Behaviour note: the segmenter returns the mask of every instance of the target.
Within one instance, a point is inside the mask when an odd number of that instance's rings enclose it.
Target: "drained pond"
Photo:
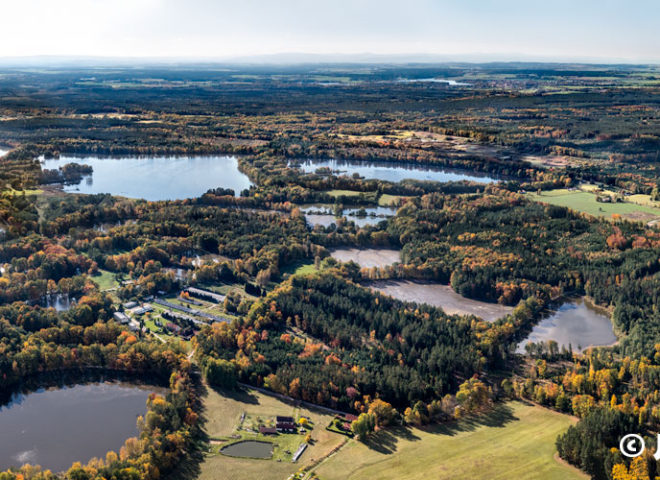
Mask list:
[[[347,249],[335,249],[330,252],[332,257],[341,262],[348,262],[352,261],[356,263],[361,267],[367,268],[388,266],[401,261],[400,250],[384,249],[365,249],[349,248]]]
[[[269,442],[249,440],[235,443],[222,448],[221,453],[228,456],[250,458],[270,459],[272,457],[273,449],[273,444]]]
[[[368,286],[385,294],[403,301],[423,303],[442,308],[447,314],[474,315],[491,322],[512,312],[512,307],[465,298],[456,292],[448,285],[433,283],[426,283],[403,280],[382,280],[370,282]]]
[[[558,344],[559,348],[571,346],[574,352],[580,352],[589,347],[611,345],[617,341],[610,318],[599,309],[593,307],[581,299],[564,303],[564,304],[534,327],[529,337],[519,344],[516,351],[521,354],[525,352],[525,345],[529,342],[539,343],[554,339]]]
[[[320,169],[328,169],[334,174],[352,176],[356,174],[366,179],[375,179],[394,182],[399,182],[406,179],[425,181],[447,182],[454,181],[470,181],[484,183],[498,182],[497,178],[476,172],[442,168],[430,165],[406,164],[386,162],[370,162],[349,161],[333,159],[329,160],[310,159],[300,163],[300,168],[307,173],[313,173]]]
[[[68,163],[74,163],[92,166],[93,174],[84,177],[79,184],[63,185],[64,192],[92,194],[104,193],[131,198],[139,198],[153,201],[195,198],[214,188],[231,188],[237,196],[243,190],[252,186],[249,178],[238,169],[238,159],[233,156],[153,156],[137,157],[63,156],[58,159],[49,159],[42,162],[43,169],[55,170]]]
[[[26,394],[14,394],[9,402],[0,407],[0,471],[12,467],[19,467],[26,463],[37,465],[55,472],[67,470],[75,460],[86,463],[94,457],[104,458],[106,453],[111,450],[118,452],[127,438],[138,436],[137,417],[145,415],[148,396],[153,392],[164,393],[165,389],[120,382],[102,382],[51,389],[42,389]]]

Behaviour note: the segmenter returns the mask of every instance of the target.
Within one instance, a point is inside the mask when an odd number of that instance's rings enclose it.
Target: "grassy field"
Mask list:
[[[624,218],[646,222],[660,217],[660,208],[628,202],[622,203],[601,203],[596,201],[596,194],[585,191],[575,191],[564,189],[555,189],[557,190],[543,191],[540,196],[536,193],[527,193],[528,198],[540,202],[566,207],[595,216],[609,218],[611,218],[613,214],[617,214]]]
[[[109,290],[117,287],[118,285],[114,277],[113,273],[103,269],[99,269],[99,275],[91,276],[92,280],[98,284],[101,291]]]
[[[348,190],[334,189],[327,192],[330,195],[334,197],[347,196],[345,197],[354,196],[362,196],[368,201],[373,203],[377,203],[378,197],[378,192],[364,192]]]
[[[378,206],[398,206],[401,199],[410,198],[410,197],[397,196],[397,195],[382,194],[378,200]]]
[[[344,436],[326,431],[324,427],[330,423],[332,416],[287,404],[273,397],[255,391],[243,392],[219,392],[208,388],[208,392],[204,399],[204,416],[206,420],[205,430],[212,443],[212,452],[207,455],[201,465],[199,480],[214,480],[220,478],[228,480],[284,480],[304,466],[325,456],[347,439]],[[236,429],[244,412],[247,418],[266,417],[280,415],[297,417],[303,415],[311,418],[314,428],[312,432],[313,443],[304,453],[298,463],[294,464],[289,461],[277,461],[277,457],[271,460],[245,459],[229,457],[215,452],[224,444],[232,443],[230,436],[238,434]],[[271,437],[256,436],[260,439],[280,442],[297,447],[305,436],[292,434],[282,439],[275,440]]]
[[[314,469],[321,480],[369,480],[373,479],[386,480],[437,480],[446,479],[503,480],[516,479],[535,480],[568,480],[587,479],[586,475],[554,458],[556,437],[574,422],[572,418],[540,407],[527,405],[517,402],[511,402],[500,406],[492,413],[478,420],[466,420],[425,430],[413,429],[381,432],[366,445],[353,439],[336,454],[330,457]]]
[[[288,274],[292,275],[317,273],[318,271],[314,263],[310,263],[306,260],[301,260],[303,261],[298,261],[286,266],[287,267],[282,268],[282,273]]]
[[[341,196],[359,196],[363,192],[348,190],[332,189],[334,190],[330,190],[326,193],[334,197]],[[371,192],[366,192],[369,193]]]

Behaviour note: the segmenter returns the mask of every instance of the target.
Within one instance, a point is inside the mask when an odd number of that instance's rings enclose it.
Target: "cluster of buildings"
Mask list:
[[[289,416],[276,416],[275,427],[259,426],[259,433],[266,435],[275,435],[281,433],[298,433],[298,426],[294,418]]]
[[[144,303],[130,301],[123,304],[123,311],[114,313],[114,320],[120,324],[125,325],[132,331],[136,332],[140,330],[141,326],[137,318],[147,313],[155,310],[152,304],[146,302],[152,302],[168,309],[162,316],[167,322],[163,325],[155,319],[155,323],[175,335],[188,339],[192,337],[194,328],[205,325],[209,322],[229,322],[230,319],[205,312],[195,308],[191,308],[177,303],[173,303],[158,297],[150,296],[144,299]],[[191,297],[218,304],[224,301],[226,297],[217,293],[193,287],[187,287],[184,291]],[[205,304],[182,296],[181,300],[192,305],[202,306]],[[202,317],[203,321],[195,317]],[[164,295],[165,291],[158,293]],[[146,326],[141,330],[146,331]]]

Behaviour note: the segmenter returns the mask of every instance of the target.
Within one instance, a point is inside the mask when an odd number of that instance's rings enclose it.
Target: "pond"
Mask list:
[[[516,351],[520,353],[525,353],[524,345],[530,342],[543,342],[549,340],[554,340],[558,343],[559,348],[571,346],[574,352],[580,352],[591,346],[604,346],[614,344],[617,339],[613,331],[610,318],[600,310],[593,307],[582,299],[577,299],[563,304],[559,308],[533,328],[530,336],[518,345]]]
[[[270,459],[273,453],[273,443],[268,442],[248,440],[235,443],[222,448],[221,453],[228,456],[249,458]]]
[[[424,303],[442,308],[447,314],[470,315],[475,315],[488,322],[492,322],[512,312],[512,307],[465,298],[456,292],[448,285],[433,283],[426,283],[403,280],[380,280],[366,284],[371,288],[400,300],[419,303]]]
[[[362,227],[368,225],[375,225],[382,221],[395,215],[397,210],[395,207],[386,207],[378,206],[376,207],[348,208],[343,210],[341,215],[349,221],[355,222],[358,227]],[[319,225],[327,227],[334,223],[336,224],[339,217],[335,217],[332,207],[326,206],[310,206],[299,209],[304,213],[308,225],[312,227]]]
[[[388,266],[401,261],[400,250],[384,249],[365,249],[349,248],[347,249],[335,249],[330,252],[331,256],[337,260],[343,262],[348,262],[352,261],[365,268]]]
[[[151,392],[165,392],[163,388],[142,386],[121,382],[104,382],[78,385],[53,389],[42,389],[26,394],[15,394],[8,403],[0,408],[0,471],[28,463],[56,471],[67,470],[74,461],[88,462],[93,457],[104,458],[106,453],[111,450],[118,452],[126,439],[138,435],[137,417],[146,413],[146,401]]]
[[[76,304],[77,300],[71,297],[67,294],[51,294],[44,297],[41,302],[42,306],[49,308],[53,308],[59,312],[64,311],[68,311],[72,306]]]
[[[332,159],[333,160],[309,159],[300,164],[300,168],[307,173],[314,173],[319,168],[328,168],[335,174],[351,176],[356,173],[366,179],[375,179],[393,182],[399,182],[405,179],[442,182],[459,181],[463,180],[484,183],[493,183],[499,181],[495,178],[475,172],[468,172],[460,170],[445,169],[438,167],[427,165],[394,163],[388,162],[363,162]]]
[[[235,195],[240,195],[241,191],[250,187],[251,183],[246,175],[239,171],[237,158],[233,156],[175,156],[117,157],[84,156],[86,157],[63,156],[58,159],[49,159],[42,162],[43,169],[55,169],[67,163],[78,163],[92,166],[93,174],[84,178],[80,184],[62,186],[65,192],[90,194],[107,193],[118,196],[147,199],[151,201],[170,200],[199,197],[209,189],[221,187],[234,189]]]

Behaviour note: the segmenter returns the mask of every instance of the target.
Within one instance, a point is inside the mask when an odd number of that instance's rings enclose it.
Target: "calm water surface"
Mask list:
[[[37,465],[56,471],[67,470],[75,460],[85,463],[94,457],[104,457],[109,450],[119,451],[125,440],[138,434],[136,423],[137,417],[146,413],[146,401],[151,392],[165,393],[165,389],[118,382],[84,384],[63,388],[40,390],[32,393],[14,395],[9,403],[0,408],[0,471],[13,466],[18,467],[26,463]]]
[[[228,446],[221,449],[221,453],[229,456],[238,457],[257,458],[268,459],[272,457],[273,444],[268,442],[248,440],[236,443]]]
[[[395,207],[387,207],[377,206],[378,207],[351,208],[343,210],[342,215],[349,221],[353,221],[359,228],[368,225],[375,225],[382,221],[395,215],[397,210]],[[335,217],[332,207],[324,206],[308,206],[300,209],[305,215],[306,220],[309,226],[313,227],[317,225],[321,225],[327,227],[334,223],[336,224],[339,217]],[[364,209],[364,215],[361,214]]]
[[[152,201],[191,198],[199,197],[211,188],[232,188],[237,196],[241,191],[250,187],[251,183],[246,175],[238,171],[238,158],[231,156],[192,156],[188,157],[158,156],[136,157],[63,157],[45,160],[42,164],[44,169],[55,169],[67,163],[77,163],[93,166],[93,175],[84,178],[80,184],[64,186],[64,191],[68,192],[90,194],[105,193],[132,198],[141,198]]]
[[[68,311],[71,307],[77,303],[76,299],[71,297],[67,294],[56,294],[52,295],[47,295],[43,298],[41,303],[44,307],[51,308],[55,308],[55,310],[59,312],[64,311]]]
[[[376,179],[394,182],[399,182],[405,179],[411,179],[423,181],[431,181],[444,182],[465,180],[483,183],[491,183],[499,181],[490,176],[456,170],[446,169],[430,166],[391,163],[385,162],[359,162],[355,161],[310,159],[303,162],[300,167],[304,172],[313,173],[319,168],[326,167],[339,174],[351,176],[355,173],[367,179]]]
[[[516,351],[525,354],[524,345],[531,341],[536,343],[549,340],[556,340],[560,347],[571,345],[574,352],[580,352],[590,346],[612,345],[617,340],[609,317],[598,310],[585,303],[581,298],[574,301],[565,303],[551,315],[540,322],[532,331],[529,337],[519,344]]]

